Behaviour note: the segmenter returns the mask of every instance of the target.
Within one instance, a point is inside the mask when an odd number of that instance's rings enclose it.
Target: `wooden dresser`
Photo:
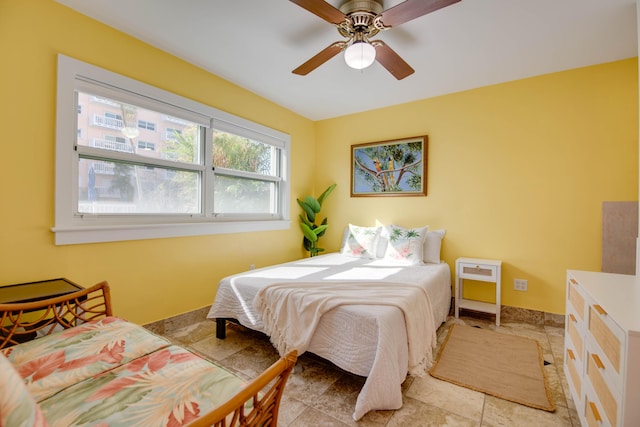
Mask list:
[[[564,371],[581,421],[583,426],[640,426],[640,279],[636,276],[606,273],[569,270],[567,276],[565,337]]]

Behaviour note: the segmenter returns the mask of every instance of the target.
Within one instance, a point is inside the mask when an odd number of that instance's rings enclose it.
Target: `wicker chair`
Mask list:
[[[62,296],[29,303],[0,304],[0,349],[18,344],[25,341],[50,334],[61,329],[67,329],[89,321],[112,316],[109,286],[107,282],[101,282],[89,288]],[[297,360],[297,352],[294,350],[277,361],[226,402],[191,422],[188,426],[199,427],[207,426],[226,427],[247,426],[276,427],[280,402],[286,382]],[[247,401],[252,401],[252,408],[248,410],[244,408]]]

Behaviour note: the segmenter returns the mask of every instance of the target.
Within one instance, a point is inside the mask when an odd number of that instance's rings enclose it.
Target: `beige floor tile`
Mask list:
[[[415,378],[412,385],[407,391],[406,396],[470,419],[481,419],[485,396],[483,393],[459,386],[427,375],[428,376]]]
[[[323,393],[311,402],[310,406],[339,420],[347,425],[365,427],[374,427],[385,426],[394,411],[371,411],[355,423],[353,419],[353,415],[358,395],[366,379],[364,378],[349,374],[344,374]]]
[[[486,396],[484,411],[482,419],[482,427],[571,427],[572,423],[567,407],[557,407],[555,412],[549,412],[542,410],[532,408],[491,396]]]
[[[469,419],[442,409],[411,398],[406,398],[402,408],[394,412],[386,427],[405,427],[409,426],[432,427],[440,427],[444,426],[451,427],[479,427],[479,419]]]
[[[293,372],[288,381],[285,392],[308,405],[314,405],[319,398],[330,389],[330,387],[340,379],[343,373],[331,365],[327,362],[320,362],[306,355],[302,355],[298,360],[298,362]]]
[[[286,426],[289,427],[309,427],[313,426],[334,427],[347,427],[348,425],[343,423],[336,419],[322,412],[312,408],[307,408],[302,414]]]
[[[285,388],[285,392],[282,398],[279,410],[278,425],[279,427],[288,426],[296,419],[309,407],[302,402],[290,396]]]
[[[227,337],[223,341],[215,337],[215,332],[199,341],[190,344],[190,347],[202,353],[213,360],[220,361],[248,347],[259,345],[267,348],[271,347],[267,337],[261,334],[236,325],[231,325],[227,327]]]
[[[241,373],[248,378],[253,378],[257,376],[278,360],[279,356],[276,350],[272,347],[267,346],[262,343],[257,344],[243,349],[220,361],[224,366]]]
[[[169,334],[174,340],[184,344],[191,344],[215,335],[215,322],[208,320],[204,320],[199,322],[176,329],[174,333]]]

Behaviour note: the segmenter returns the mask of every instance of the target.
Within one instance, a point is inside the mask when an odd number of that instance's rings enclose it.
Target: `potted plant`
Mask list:
[[[300,215],[300,226],[304,234],[303,241],[304,248],[309,252],[312,257],[317,255],[325,249],[318,247],[318,240],[325,232],[328,226],[326,216],[319,225],[315,224],[324,201],[337,185],[333,184],[326,189],[317,199],[312,196],[307,196],[302,200],[296,199],[304,213]]]

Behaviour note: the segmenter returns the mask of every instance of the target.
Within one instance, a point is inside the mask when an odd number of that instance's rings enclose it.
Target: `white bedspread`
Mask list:
[[[306,352],[320,320],[323,315],[335,308],[344,305],[379,305],[396,307],[403,312],[408,345],[408,367],[410,374],[421,375],[433,364],[433,349],[436,344],[436,329],[428,294],[424,288],[418,285],[392,284],[381,282],[311,282],[309,283],[280,283],[267,286],[259,291],[254,301],[254,305],[260,313],[267,333],[271,337],[271,341],[282,356],[295,349],[299,355]],[[377,346],[385,344],[378,341]]]
[[[307,351],[314,353],[357,375],[366,376],[366,381],[358,397],[354,414],[356,420],[371,410],[399,409],[402,405],[401,385],[410,369],[407,324],[412,325],[428,339],[429,353],[435,344],[432,339],[438,326],[445,321],[449,311],[451,298],[451,284],[450,269],[446,263],[411,266],[401,266],[389,264],[382,260],[368,260],[349,257],[336,253],[291,262],[227,277],[220,282],[215,300],[208,314],[209,318],[234,318],[247,327],[267,333],[262,316],[253,303],[260,290],[273,284],[298,283],[341,283],[350,282],[361,285],[368,283],[380,287],[381,282],[391,289],[399,284],[417,285],[425,289],[430,301],[434,323],[405,322],[405,312],[395,305],[373,305],[364,298],[355,305],[338,304],[328,308],[319,319],[315,330],[308,343]],[[420,370],[411,370],[413,374],[420,375]],[[431,361],[431,356],[427,355],[427,366]]]

